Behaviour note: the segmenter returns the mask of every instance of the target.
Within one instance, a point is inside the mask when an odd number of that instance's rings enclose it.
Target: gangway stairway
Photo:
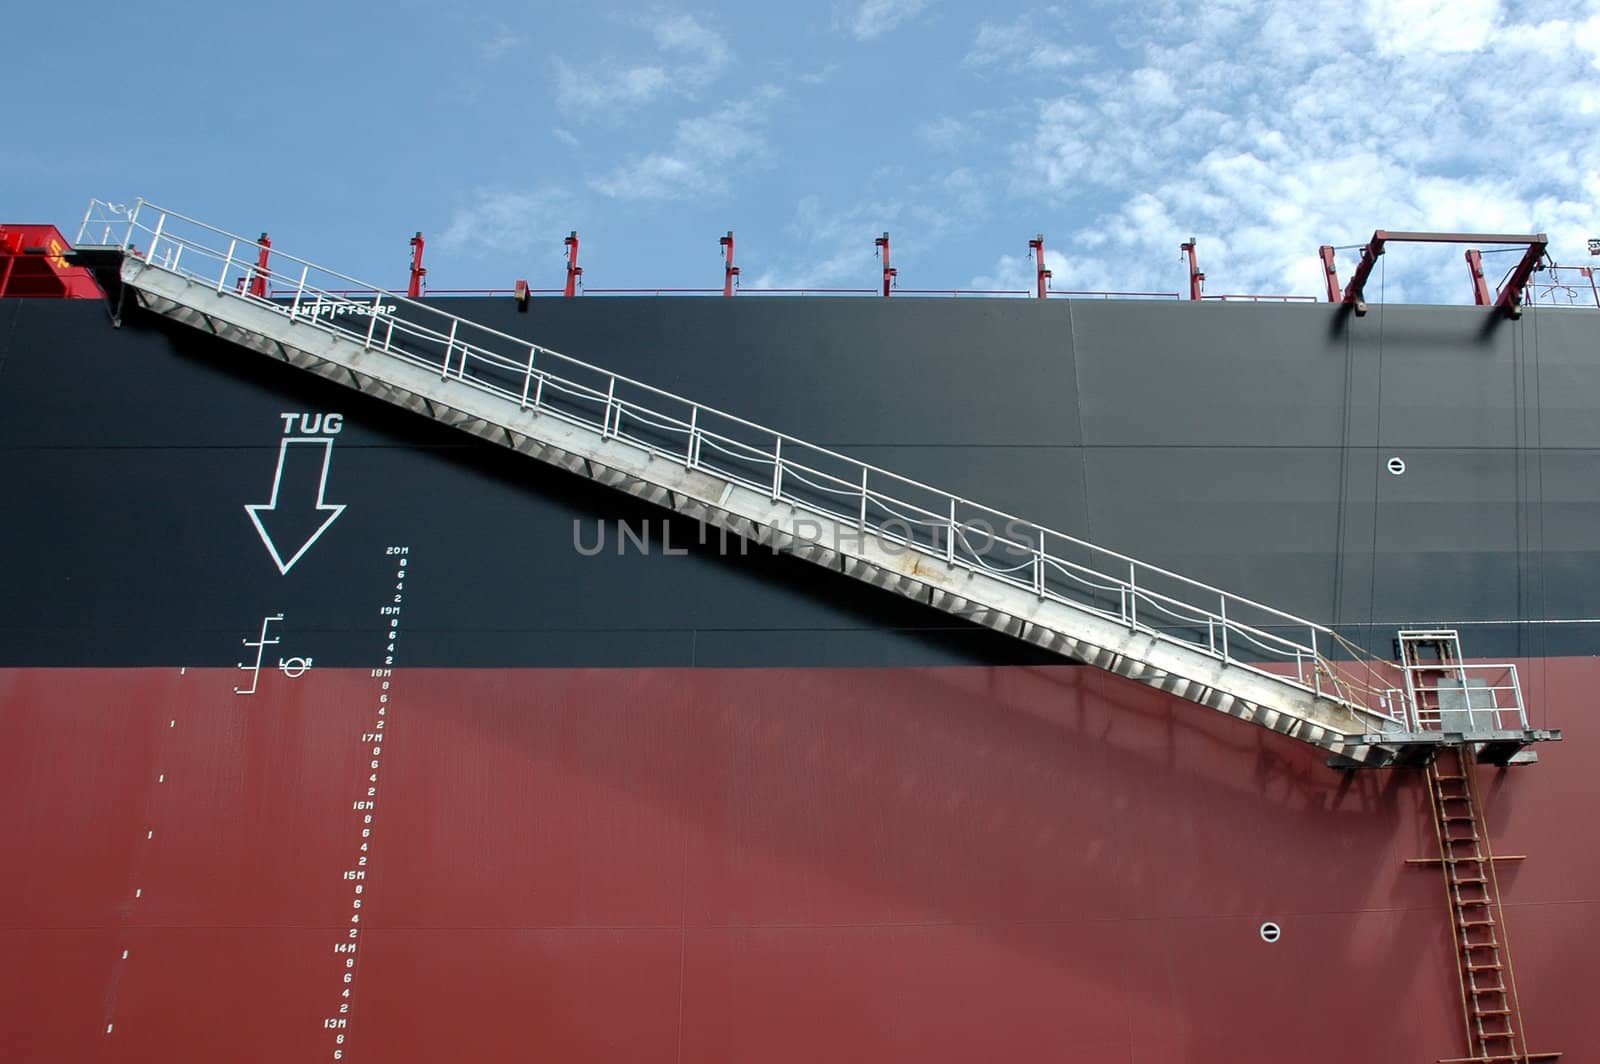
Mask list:
[[[1388,662],[1352,658],[1353,649],[1328,628],[995,510],[368,285],[272,249],[271,273],[263,274],[257,243],[141,201],[131,209],[93,203],[79,238],[101,236],[100,253],[118,259],[121,300],[130,293],[148,310],[715,526],[1047,649],[1322,748],[1343,765],[1386,765],[1465,740],[1503,751],[1558,737],[1560,733],[1528,728],[1519,703],[1509,724],[1500,713],[1466,736],[1419,725]]]

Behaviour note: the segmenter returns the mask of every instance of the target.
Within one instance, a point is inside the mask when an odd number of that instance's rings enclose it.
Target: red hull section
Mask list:
[[[1085,668],[856,670],[421,670],[264,673],[257,694],[234,695],[234,670],[0,670],[1,906],[0,1059],[146,1061],[507,1060],[727,1062],[1089,1060],[1120,1064],[1432,1061],[1466,1051],[1444,886],[1438,869],[1403,862],[1438,853],[1420,772],[1337,773],[1300,745]],[[1530,1046],[1600,1060],[1600,1038],[1584,1013],[1600,993],[1600,852],[1592,847],[1594,738],[1578,712],[1600,681],[1595,659],[1555,659],[1525,665],[1530,706],[1557,706],[1568,738],[1534,767],[1481,773],[1496,851],[1528,858],[1503,867],[1501,882]],[[1275,945],[1257,934],[1268,919],[1284,929]]]

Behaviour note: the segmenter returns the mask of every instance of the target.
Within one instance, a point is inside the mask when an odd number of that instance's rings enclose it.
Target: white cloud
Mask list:
[[[729,102],[704,115],[678,121],[669,144],[662,150],[633,158],[614,169],[609,175],[590,181],[591,187],[607,196],[622,199],[669,199],[725,192],[729,168],[758,162],[768,149],[763,129],[771,106],[780,96],[779,90],[766,85],[743,100]]]
[[[919,15],[927,6],[929,0],[860,0],[844,18],[844,25],[848,32],[860,41],[871,40],[887,33]]]
[[[990,273],[972,277],[969,287],[984,291],[1035,292],[1037,283],[1037,264],[1035,258],[1030,254],[1000,256]],[[1048,283],[1051,291],[1073,291],[1074,270],[1063,253],[1052,249],[1047,245],[1045,251],[1045,268],[1053,273]]]
[[[692,62],[715,71],[725,66],[731,58],[727,44],[721,35],[703,25],[691,15],[661,15],[641,17],[639,24],[653,36],[662,51],[684,55]]]
[[[808,195],[797,201],[794,216],[786,231],[801,249],[788,264],[771,267],[746,282],[747,287],[763,289],[799,289],[833,287],[870,288],[878,277],[873,240],[884,231],[890,230],[905,210],[901,203],[868,201],[843,209],[825,210],[820,196]],[[897,259],[891,244],[891,265]]]
[[[723,37],[691,16],[656,14],[637,18],[632,23],[652,38],[657,53],[649,61],[627,64],[609,58],[581,67],[559,58],[553,65],[554,95],[557,106],[564,112],[579,117],[596,117],[645,105],[668,93],[691,94],[712,82],[731,63],[732,53]]]
[[[630,67],[602,76],[575,67],[559,59],[554,67],[556,103],[564,111],[578,115],[647,103],[665,91],[672,82],[666,68],[651,65]]]
[[[1480,51],[1495,31],[1499,13],[1499,0],[1367,0],[1364,23],[1374,37],[1380,53],[1390,56],[1422,52],[1447,53]]]
[[[480,45],[480,53],[485,63],[493,63],[525,44],[526,37],[500,25],[489,38]]]
[[[1372,26],[1330,46],[1342,7],[1328,0],[1264,6],[1220,1],[1199,7],[1177,3],[1121,40],[1136,62],[1113,78],[1076,77],[1058,94],[1035,101],[1032,117],[1012,143],[1013,195],[1042,203],[1075,226],[1053,238],[1067,253],[1056,287],[1173,291],[1186,283],[1176,245],[1198,235],[1208,291],[1321,292],[1317,245],[1365,243],[1375,228],[1551,233],[1554,257],[1576,262],[1585,236],[1600,231],[1600,90],[1591,73],[1600,58],[1600,15],[1579,22],[1514,18],[1492,3],[1466,2],[1389,11],[1371,6]],[[1465,299],[1470,295],[1459,250],[1404,246],[1384,257],[1388,298]],[[1347,275],[1354,253],[1339,257]]]
[[[442,247],[500,254],[521,252],[531,247],[546,243],[556,246],[572,225],[573,199],[561,189],[550,187],[522,190],[486,187],[473,190],[466,202],[457,208],[440,240]]]
[[[953,116],[946,115],[921,123],[917,128],[917,137],[929,145],[939,150],[952,150],[965,144],[972,138],[973,132],[965,122]]]
[[[1008,23],[982,22],[965,61],[971,66],[1001,66],[1014,71],[1058,72],[1084,63],[1094,53],[1088,47],[1050,39],[1053,27],[1064,22],[1064,16],[1060,9],[1052,8],[1043,12],[1025,14]]]
[[[875,288],[881,281],[881,265],[876,261],[874,240],[885,231],[891,232],[891,264],[900,270],[899,285],[908,288],[931,288],[947,281],[918,266],[918,260],[950,233],[972,227],[987,208],[993,177],[962,167],[909,183],[901,182],[897,173],[889,172],[877,175],[896,187],[894,194],[868,198],[843,208],[826,208],[821,198],[812,194],[798,200],[792,222],[785,228],[798,250],[746,282],[750,288],[802,289],[830,287]]]

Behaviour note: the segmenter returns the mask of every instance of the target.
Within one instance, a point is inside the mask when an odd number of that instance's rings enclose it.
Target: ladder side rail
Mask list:
[[[1402,632],[1399,638],[1400,646],[1401,670],[1405,685],[1404,689],[1412,730],[1420,732],[1433,729],[1424,720],[1423,706],[1417,684],[1415,653],[1415,640],[1411,633]]]
[[[870,475],[882,486],[861,499],[865,502],[877,501],[884,508],[914,514],[911,531],[891,529],[897,539],[923,547],[941,539],[941,534],[958,538],[972,521],[952,524],[947,511],[954,505],[994,516],[999,525],[1028,528],[1044,533],[1047,542],[1066,543],[1106,563],[1106,568],[1128,566],[1128,580],[1097,565],[1085,567],[1110,584],[1127,590],[1122,594],[1131,611],[1139,600],[1180,604],[1186,609],[1205,609],[1208,629],[1217,624],[1261,648],[1280,653],[1286,661],[1294,662],[1317,657],[1316,634],[1331,631],[1288,613],[1077,538],[1037,526],[1006,513],[980,505],[887,470],[880,469],[719,411],[716,415],[725,423],[736,424],[771,440],[771,452],[757,454],[759,447],[744,455],[746,463],[760,463],[775,472],[777,465],[776,451],[783,447],[801,447],[809,454],[822,454],[831,461]],[[422,314],[467,329],[475,336],[492,337],[498,343],[513,344],[517,350],[527,351],[527,341],[458,319],[438,309],[396,295],[388,298],[408,311],[393,332],[425,338],[438,332],[411,319]],[[601,375],[624,383],[638,394],[664,400],[684,410],[711,410],[674,394],[640,382],[606,373],[597,367],[548,349],[539,349],[546,367],[552,362],[591,375]],[[1006,537],[1007,545],[1025,551],[1040,575],[1022,584],[1041,587],[1044,572],[1079,565],[1019,538]],[[297,263],[339,283],[344,291],[375,291],[372,286],[277,250],[273,251],[279,259]],[[359,315],[355,318],[368,327],[362,330],[339,328],[340,313],[312,315],[313,323],[366,344],[372,335],[372,322],[361,320],[371,315]],[[1157,601],[1146,591],[1155,580],[1170,581],[1187,594],[1214,598],[1218,608],[1197,607],[1194,602],[1170,594]],[[1257,624],[1246,624],[1240,617],[1245,614],[1258,615],[1286,628],[1305,630],[1313,636],[1311,644],[1301,644],[1272,633]],[[238,238],[186,216],[152,207],[160,213],[155,226],[168,227],[175,219],[237,245]],[[486,345],[468,340],[457,379],[464,379],[474,358],[493,366],[495,361],[475,353],[490,350]],[[505,388],[488,373],[475,373],[471,375],[491,392],[521,403],[521,389]],[[305,290],[329,304],[365,305],[365,300],[355,301],[334,294],[334,289],[308,284]],[[829,476],[836,475],[809,465],[797,464],[785,454],[782,468]],[[181,241],[216,256],[215,250],[186,236],[177,236],[168,231],[163,239]],[[1205,649],[1215,642],[1215,630],[1209,630],[1204,638],[1177,641]],[[920,506],[904,495],[943,500],[938,507]],[[662,414],[643,402],[633,404],[634,412]],[[879,529],[894,515],[885,513],[881,522],[870,521],[873,506],[868,505],[868,520]],[[525,367],[509,364],[498,367],[522,377]],[[994,567],[975,557],[968,560],[993,574]],[[705,442],[717,441],[717,434],[705,430],[701,433]],[[541,384],[553,383],[555,375],[546,368]],[[130,231],[145,228],[137,218],[130,221]],[[751,446],[735,440],[731,447],[736,450]],[[235,256],[224,257],[224,274]],[[674,431],[684,431],[687,427],[673,420]],[[386,297],[379,295],[371,306],[377,307]],[[449,368],[442,358],[440,368]]]

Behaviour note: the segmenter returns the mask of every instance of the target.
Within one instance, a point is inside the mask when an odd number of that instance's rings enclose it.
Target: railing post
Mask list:
[[[611,431],[611,422],[616,384],[616,378],[614,374],[609,377],[608,390],[601,428],[602,432],[602,440],[606,439]]]
[[[950,496],[949,517],[946,532],[946,547],[945,556],[947,565],[953,565],[956,533],[956,503],[955,496]]]
[[[1137,618],[1137,597],[1136,568],[1135,563],[1130,561],[1129,566],[1127,619],[1131,630],[1136,630],[1138,625]]]
[[[146,261],[154,265],[154,259],[155,249],[162,237],[166,215],[163,212],[159,217],[152,235],[152,239],[149,247],[146,252]]]
[[[1222,659],[1225,664],[1229,662],[1228,625],[1226,610],[1226,596],[1222,595],[1219,599],[1222,640]]]
[[[1313,675],[1313,688],[1318,697],[1321,697],[1320,671],[1317,667],[1319,659],[1317,644],[1317,630],[1314,625],[1307,628],[1310,635],[1309,645],[1311,657],[1311,664]],[[1300,656],[1300,652],[1297,648],[1297,668]]]
[[[131,245],[134,232],[138,217],[144,205],[144,201],[140,197],[135,203],[133,211],[129,214],[124,239],[121,246],[125,254]]]
[[[441,372],[441,381],[447,378],[451,358],[453,354],[454,343],[460,319],[452,319],[451,328],[447,340]]]
[[[861,475],[861,497],[858,524],[858,531],[865,532],[868,495],[868,468],[863,465]]]
[[[1526,709],[1524,705],[1516,666],[1514,664],[1509,666],[1513,692],[1516,702],[1518,717],[1518,723],[1521,730],[1526,730],[1528,726],[1526,714]],[[1496,714],[1496,726],[1499,727],[1498,714]]]
[[[309,267],[308,265],[303,265],[292,306],[290,316],[292,321],[297,318],[307,278]]]
[[[386,293],[379,291],[375,296],[370,315],[369,327],[364,346],[370,351],[383,298]],[[463,359],[463,369],[465,360]]]
[[[526,410],[528,403],[528,398],[532,380],[532,374],[537,346],[530,345],[526,368],[524,385],[521,395],[520,409]]]
[[[1040,528],[1038,536],[1038,546],[1036,551],[1035,564],[1034,589],[1037,597],[1044,598],[1044,583],[1045,531]]]
[[[783,440],[782,436],[777,436],[775,441],[774,456],[774,471],[771,497],[774,502],[779,499],[781,492],[781,478],[783,462],[781,452],[781,448]]]
[[[233,238],[230,242],[229,248],[224,265],[219,275],[216,292],[220,295],[224,290],[228,274],[231,270],[231,263],[233,254],[236,250],[237,238]]]
[[[686,455],[686,468],[690,470],[695,469],[698,458],[697,452],[699,437],[699,432],[697,424],[698,416],[698,405],[691,406],[691,417],[688,436]]]

